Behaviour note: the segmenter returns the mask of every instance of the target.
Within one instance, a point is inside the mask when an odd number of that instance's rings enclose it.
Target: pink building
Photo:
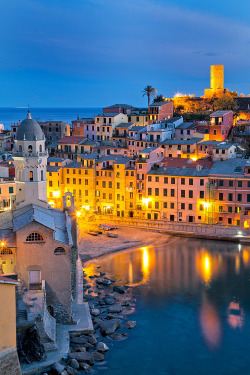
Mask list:
[[[124,104],[115,104],[104,108],[103,109],[103,113],[107,114],[110,113],[116,113],[131,114],[131,112],[138,109],[130,105]]]
[[[210,122],[206,121],[200,121],[196,122],[196,126],[198,130],[204,131],[205,134],[209,134],[209,140],[211,141],[215,140],[216,141],[223,141],[227,139],[230,134],[231,130],[233,126],[233,111],[216,111],[210,115]]]
[[[164,120],[169,119],[173,117],[173,102],[169,101],[164,101],[162,102],[156,102],[150,105],[149,106],[149,123],[157,123]]]

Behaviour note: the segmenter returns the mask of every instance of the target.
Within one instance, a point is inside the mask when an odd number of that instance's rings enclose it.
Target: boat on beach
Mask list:
[[[117,238],[120,236],[116,233],[105,232],[107,233],[105,234],[109,237],[113,238]]]
[[[98,232],[89,230],[87,233],[93,236],[98,236]]]
[[[99,227],[101,229],[107,231],[116,230],[114,229],[119,229],[118,227],[111,225],[100,224]]]

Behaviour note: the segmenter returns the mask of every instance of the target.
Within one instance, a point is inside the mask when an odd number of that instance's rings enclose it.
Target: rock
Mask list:
[[[108,279],[104,279],[102,282],[103,285],[110,285],[111,283],[112,282]]]
[[[74,369],[79,369],[79,364],[77,360],[75,359],[71,359],[68,364],[68,365]]]
[[[121,305],[124,306],[129,306],[130,305],[128,300],[125,300],[121,302]]]
[[[110,319],[112,320],[105,321],[101,321],[100,324],[100,330],[102,335],[104,336],[109,335],[115,332],[120,326],[120,320],[118,319]]]
[[[86,351],[86,347],[82,346],[83,347],[78,347],[74,350],[77,352],[85,352]]]
[[[102,267],[99,265],[95,268],[100,269]]]
[[[65,369],[61,374],[62,375],[68,375],[68,373]]]
[[[113,305],[108,308],[108,312],[111,313],[120,313],[122,310],[122,308],[120,304],[115,304]]]
[[[106,274],[106,272],[102,272],[101,270],[100,275],[101,276],[105,276]]]
[[[90,289],[91,287],[92,286],[88,284],[84,286],[86,287],[84,288]]]
[[[75,337],[71,338],[71,343],[76,344],[84,344],[88,342],[88,340],[84,337]]]
[[[97,279],[96,280],[97,285],[98,284],[102,284],[103,280],[99,278]]]
[[[88,342],[93,345],[96,345],[97,343],[97,341],[95,337],[92,336],[88,338]]]
[[[120,294],[124,294],[126,291],[124,287],[115,285],[113,288],[113,291],[120,293]]]
[[[80,362],[84,362],[90,365],[94,365],[94,358],[92,354],[93,353],[85,352],[72,352],[74,353],[69,353],[69,357],[73,359],[76,359],[79,363],[80,365]]]
[[[104,302],[108,305],[113,305],[115,302],[114,298],[107,296],[106,295],[103,299]]]
[[[105,318],[108,320],[113,319],[122,319],[125,317],[123,315],[113,314],[107,314]]]
[[[111,283],[113,283],[117,281],[113,278],[110,278]]]
[[[98,309],[91,309],[91,311],[90,311],[92,316],[96,317],[100,315],[100,310]]]
[[[106,312],[108,310],[106,309],[100,309],[100,314],[102,314]]]
[[[108,336],[111,338],[116,341],[120,341],[124,340],[128,338],[128,334],[124,332],[122,333],[114,333]]]
[[[94,275],[90,275],[89,277],[90,279],[94,279],[96,277]]]
[[[102,353],[106,353],[109,349],[109,348],[105,343],[100,341],[97,346],[97,351]]]
[[[87,342],[85,345],[86,348],[89,349],[94,349],[94,345],[90,344],[92,343]]]
[[[87,374],[91,374],[95,371],[90,367],[91,366],[83,362],[81,363],[80,364],[80,368],[84,369],[85,373]]]
[[[88,289],[88,293],[92,293],[94,291],[92,289]]]
[[[99,362],[104,360],[104,355],[102,353],[98,352],[92,352],[92,353],[96,362],[97,360]]]
[[[125,325],[127,327],[125,328],[131,329],[135,327],[136,327],[136,321],[127,321]]]
[[[66,369],[68,374],[71,375],[76,375],[78,373],[77,369],[75,369],[69,366],[68,365]]]
[[[60,374],[64,371],[65,367],[57,362],[56,362],[52,364],[51,368],[52,374],[56,374],[54,375]]]

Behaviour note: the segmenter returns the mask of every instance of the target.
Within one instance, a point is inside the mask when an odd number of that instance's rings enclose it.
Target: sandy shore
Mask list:
[[[81,260],[87,260],[101,256],[110,253],[130,248],[137,247],[147,246],[156,244],[160,242],[161,244],[169,242],[170,238],[174,238],[171,236],[154,232],[135,229],[131,228],[126,228],[122,227],[114,231],[120,236],[117,238],[110,238],[103,234],[96,236],[92,236],[84,231],[80,231],[79,240],[79,247],[78,249]]]

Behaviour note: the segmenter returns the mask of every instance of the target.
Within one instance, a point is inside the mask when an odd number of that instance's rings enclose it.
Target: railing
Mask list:
[[[36,157],[40,156],[40,157],[44,156],[48,156],[48,152],[46,151],[44,152],[13,152],[13,154],[12,155],[16,157]]]

